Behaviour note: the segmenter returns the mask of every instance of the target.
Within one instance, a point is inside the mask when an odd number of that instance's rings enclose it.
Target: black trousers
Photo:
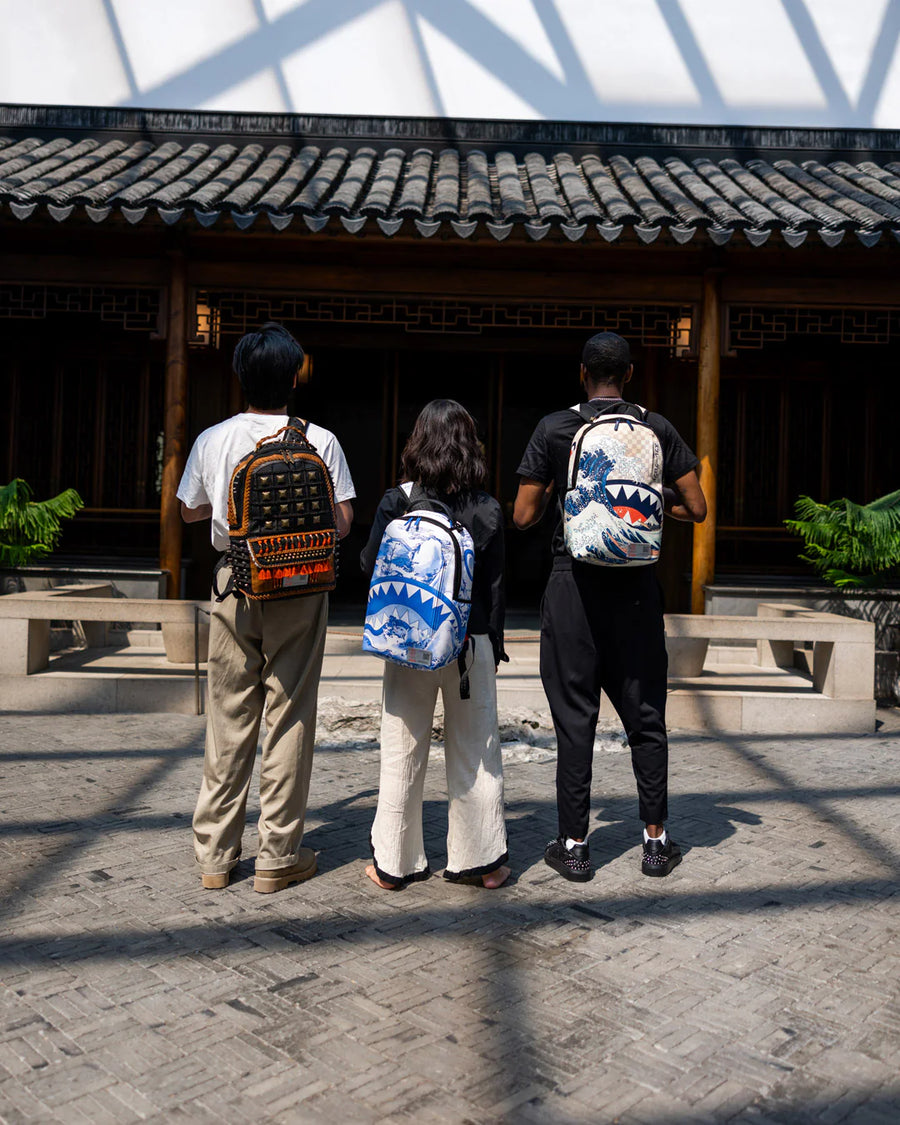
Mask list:
[[[666,820],[668,747],[665,720],[667,662],[661,592],[652,567],[615,571],[556,557],[541,605],[540,670],[556,730],[558,749],[556,785],[560,835],[586,840],[588,830],[594,741],[602,688],[607,694],[623,724],[629,742],[639,798],[639,817],[647,824],[661,824]]]

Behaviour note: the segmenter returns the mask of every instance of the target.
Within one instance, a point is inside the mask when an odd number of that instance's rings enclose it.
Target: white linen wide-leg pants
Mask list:
[[[469,652],[470,699],[460,699],[460,677],[456,661],[436,671],[413,669],[387,662],[384,670],[379,798],[370,840],[378,876],[396,885],[427,877],[430,872],[424,847],[422,815],[424,786],[437,692],[443,693],[446,772],[448,795],[447,879],[486,874],[501,866],[508,858],[504,811],[502,765],[496,703],[496,674],[489,636],[477,635]]]

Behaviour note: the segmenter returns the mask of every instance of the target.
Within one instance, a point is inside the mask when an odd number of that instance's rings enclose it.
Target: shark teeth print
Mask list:
[[[440,598],[414,585],[400,581],[392,580],[372,584],[367,614],[378,629],[392,617],[408,622],[418,618],[428,617],[439,624],[451,615],[451,611]]]
[[[634,526],[655,525],[660,522],[662,515],[662,507],[659,496],[652,490],[634,482],[624,482],[608,481],[607,492],[613,510],[626,522]]]

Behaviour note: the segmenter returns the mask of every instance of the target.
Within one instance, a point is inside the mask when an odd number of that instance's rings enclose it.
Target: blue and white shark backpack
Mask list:
[[[659,438],[646,421],[647,410],[637,406],[641,419],[622,413],[605,413],[593,416],[575,433],[570,452],[567,487],[562,506],[564,535],[567,551],[576,560],[603,566],[635,567],[654,563],[659,559],[663,518],[663,455]],[[573,407],[576,412],[585,417],[581,408]]]
[[[403,488],[410,497],[411,509],[386,525],[370,584],[363,638],[363,651],[407,667],[432,670],[444,667],[458,658],[465,644],[470,608],[475,552],[470,532],[437,503],[408,485]],[[439,510],[425,509],[425,503]]]

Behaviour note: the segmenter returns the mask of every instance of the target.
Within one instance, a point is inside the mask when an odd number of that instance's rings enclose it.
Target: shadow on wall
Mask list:
[[[192,15],[170,0],[149,7],[102,0],[105,27],[96,36],[119,56],[107,67],[130,92],[118,103],[124,106],[277,112],[737,124],[866,128],[900,123],[891,74],[900,28],[900,0],[857,5],[849,22],[845,0],[765,0],[755,6],[752,18],[719,0],[644,0],[626,5],[586,4],[581,0],[324,0],[297,0],[292,4],[252,0],[252,11],[235,0],[221,0],[211,26],[199,5]],[[159,61],[163,39],[174,37],[177,18],[178,49],[164,67]],[[78,78],[84,97],[67,99],[90,102],[89,77]],[[6,89],[0,95],[11,100],[38,100]],[[63,36],[50,20],[41,34]]]

